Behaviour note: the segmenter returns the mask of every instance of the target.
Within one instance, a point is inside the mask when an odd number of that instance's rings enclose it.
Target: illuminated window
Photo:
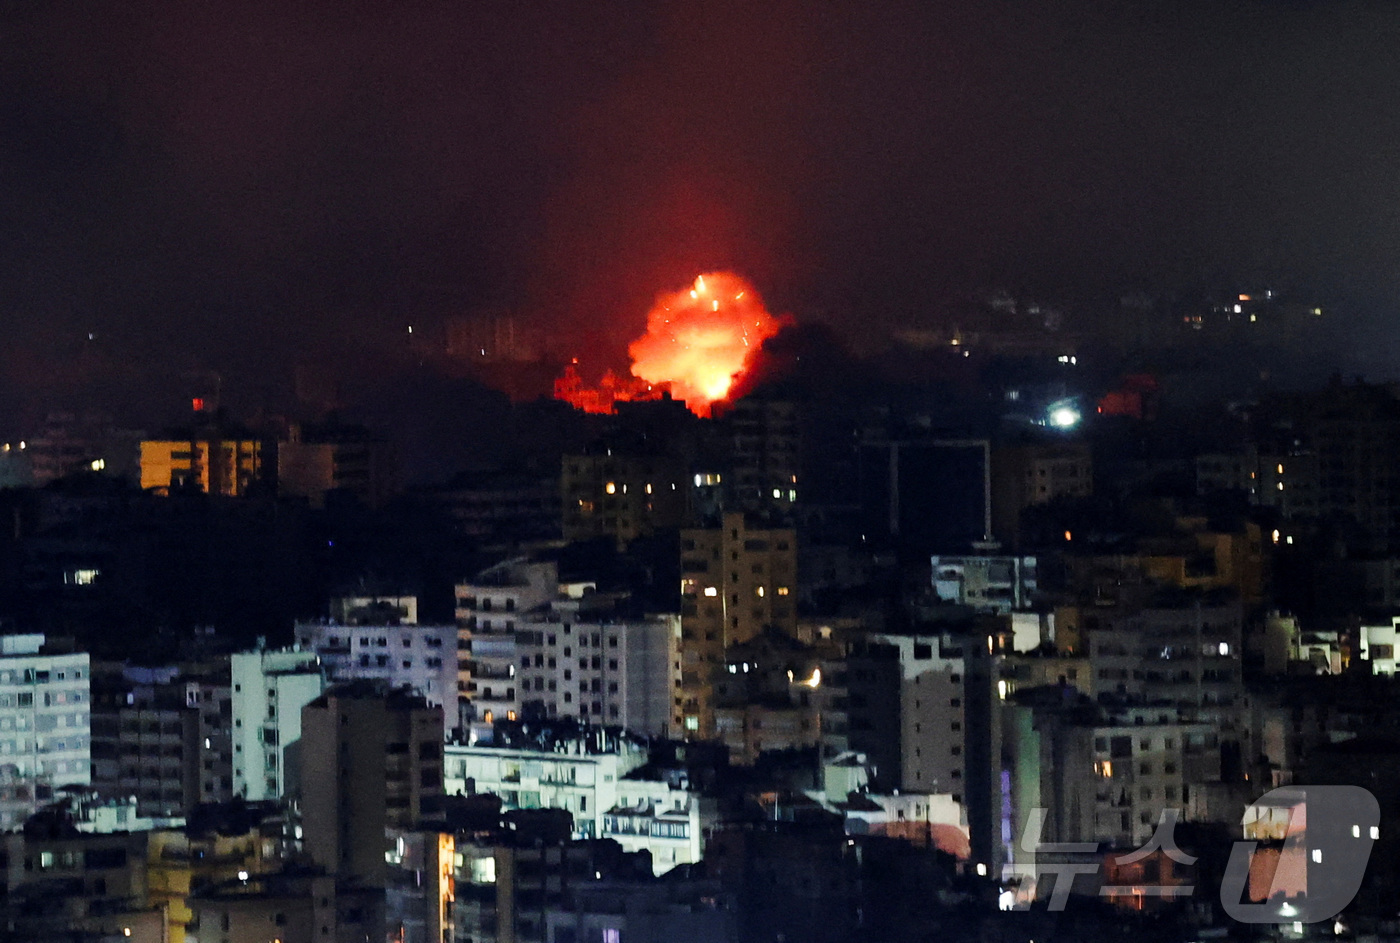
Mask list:
[[[788,587],[784,586],[779,586],[776,591],[779,596],[788,596],[790,591]]]
[[[613,482],[608,482],[605,487],[605,492],[610,495],[615,494],[617,489],[616,488],[616,484]]]
[[[100,571],[96,569],[79,569],[65,572],[65,584],[83,586],[92,585],[96,580]]]
[[[494,714],[492,710],[487,710],[484,714],[483,719],[484,723],[491,724],[494,720]]]
[[[719,594],[716,587],[711,586],[704,589],[704,595],[707,597],[715,597]]]

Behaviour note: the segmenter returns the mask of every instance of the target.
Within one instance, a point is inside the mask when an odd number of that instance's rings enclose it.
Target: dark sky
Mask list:
[[[615,349],[639,331],[651,296],[721,266],[749,275],[777,309],[858,329],[922,318],[949,289],[1001,282],[1045,291],[1189,285],[1262,273],[1347,299],[1359,324],[1384,325],[1394,307],[1400,259],[1400,3],[1219,0],[878,2],[422,2],[172,3],[167,0],[73,3],[9,0],[0,14],[0,409],[28,407],[32,391],[85,384],[114,394],[143,382],[156,362],[169,374],[215,368],[249,383],[284,384],[292,363],[345,360],[403,343],[409,322],[430,330],[448,315],[498,306],[558,329],[565,348]]]

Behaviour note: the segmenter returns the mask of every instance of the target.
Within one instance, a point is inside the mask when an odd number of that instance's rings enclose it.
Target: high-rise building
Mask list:
[[[1086,443],[1072,441],[1054,441],[1003,446],[993,449],[991,457],[992,496],[991,505],[993,536],[1012,547],[1018,544],[1020,515],[1026,508],[1049,503],[1057,499],[1087,497],[1093,494],[1093,467],[1091,450]]]
[[[596,724],[621,727],[639,734],[662,737],[670,730],[679,663],[679,618],[673,614],[652,615],[630,614],[618,610],[616,599],[585,596],[580,599],[560,599],[527,615],[516,631],[518,701],[523,716],[571,717]]]
[[[1058,843],[1086,842],[1109,849],[1137,849],[1148,843],[1168,811],[1184,821],[1197,821],[1205,784],[1219,779],[1221,763],[1216,731],[1211,724],[1185,722],[1156,706],[1128,707],[1105,711],[1072,687],[1054,686],[1017,691],[1002,707],[1004,736],[1002,798],[999,810],[1002,877],[1021,880],[1026,898],[1048,895],[1056,878],[1045,881],[1045,874],[1054,872],[1055,852],[1046,855],[1040,848]],[[1230,825],[1238,818],[1237,806],[1230,804]]]
[[[179,686],[183,691],[186,707],[198,712],[197,743],[200,757],[195,794],[197,804],[207,805],[227,802],[233,798],[233,732],[232,685],[227,670],[221,667],[219,671],[206,674],[193,674],[179,679]]]
[[[259,650],[231,655],[233,734],[233,787],[235,795],[249,801],[280,798],[288,787],[287,748],[301,737],[302,707],[321,694],[325,687],[324,672],[316,652],[293,650]]]
[[[967,809],[972,858],[979,863],[993,863],[996,851],[994,826],[999,793],[1000,714],[997,708],[1003,689],[1000,685],[1001,646],[988,623],[978,622],[956,628],[930,628],[903,633],[873,633],[856,642],[847,661],[848,739],[852,749],[868,753],[875,765],[880,788],[912,792],[945,792]]]
[[[410,829],[420,822],[431,798],[443,795],[442,710],[409,692],[374,682],[361,681],[332,687],[301,709],[301,739],[296,751],[298,771],[297,805],[304,832],[304,848],[313,861],[343,881],[382,888],[386,879],[387,829]]]
[[[565,540],[576,541],[608,536],[622,545],[659,531],[678,528],[686,521],[689,491],[686,479],[688,470],[679,458],[666,455],[629,454],[611,447],[600,447],[595,453],[566,455],[562,461],[561,490],[563,533]]]
[[[339,682],[360,679],[384,681],[393,687],[405,687],[444,710],[445,733],[457,726],[458,630],[456,625],[368,624],[347,625],[335,622],[298,622],[294,628],[298,647],[318,655],[330,681]]]
[[[523,557],[510,559],[485,570],[455,588],[459,656],[457,685],[460,726],[469,731],[469,737],[489,737],[492,723],[507,719],[517,709],[516,674],[518,659],[515,633],[524,613],[554,600],[560,591],[557,565],[552,562],[535,562]]]
[[[232,704],[226,664],[221,673],[183,675],[175,666],[147,668],[98,663],[93,668],[91,723],[92,790],[103,797],[134,801],[141,816],[192,816],[197,805],[225,802],[232,798]]]
[[[90,688],[89,657],[87,653],[63,652],[49,647],[43,634],[0,636],[0,831],[16,829],[35,811],[52,800],[59,789],[90,784]]]
[[[796,635],[796,536],[792,529],[772,529],[752,526],[741,513],[725,514],[720,528],[683,530],[681,534],[682,588],[680,705],[672,718],[676,731],[687,737],[709,738],[714,734],[713,699],[714,674],[723,668],[726,647],[751,640],[769,626],[790,635]]]
[[[109,665],[95,666],[92,688],[92,787],[99,794],[116,800],[134,796],[141,816],[181,816],[189,813],[198,802],[200,712],[187,707],[183,691],[174,683],[175,669],[140,669]]]
[[[206,425],[169,434],[164,438],[143,440],[140,444],[140,481],[143,489],[167,493],[172,490],[191,489],[210,494],[233,496],[245,494],[263,474],[263,445],[260,439],[247,432]]]
[[[731,434],[730,474],[725,481],[731,508],[756,512],[771,511],[786,515],[791,512],[798,496],[800,465],[798,407],[794,402],[752,396],[739,399],[726,413],[723,420]]]

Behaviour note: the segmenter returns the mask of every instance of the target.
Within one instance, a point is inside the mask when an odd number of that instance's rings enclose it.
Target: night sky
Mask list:
[[[17,415],[78,390],[116,400],[213,368],[242,388],[248,401],[285,386],[295,363],[366,364],[405,341],[408,323],[430,334],[450,315],[510,309],[524,322],[552,326],[562,348],[617,351],[640,330],[650,298],[707,270],[729,267],[750,276],[777,309],[838,326],[927,322],[948,292],[984,285],[1086,295],[1268,278],[1336,299],[1376,374],[1395,348],[1385,329],[1399,295],[1400,5],[1390,2],[899,2],[446,2],[245,4],[11,0],[0,11],[0,406]]]

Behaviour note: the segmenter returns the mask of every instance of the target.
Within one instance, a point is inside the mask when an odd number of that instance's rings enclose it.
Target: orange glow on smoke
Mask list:
[[[585,388],[572,366],[556,383],[555,396],[589,412],[608,412],[616,401],[657,399],[665,389],[699,416],[709,416],[713,404],[725,400],[737,377],[743,374],[764,342],[778,333],[786,322],[767,313],[757,292],[740,276],[726,272],[701,274],[689,288],[659,296],[647,316],[647,332],[629,345],[632,379],[608,373],[597,389]]]

